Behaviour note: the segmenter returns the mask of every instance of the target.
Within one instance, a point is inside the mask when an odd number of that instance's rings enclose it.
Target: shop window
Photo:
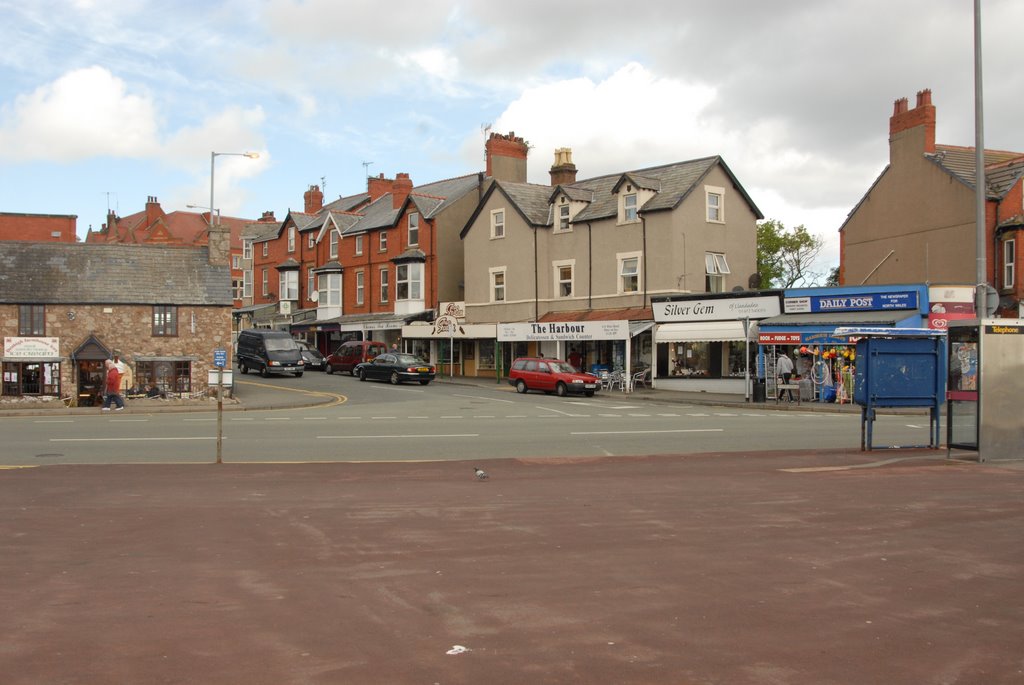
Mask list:
[[[45,305],[19,305],[19,336],[45,336]]]
[[[60,396],[60,362],[4,362],[2,366],[2,395],[7,396]]]
[[[136,386],[141,389],[158,388],[166,393],[177,393],[186,394],[191,392],[191,362],[186,360],[171,360],[149,361],[141,360],[136,362],[135,376]]]
[[[495,340],[480,340],[478,343],[478,369],[495,369]]]
[[[178,335],[177,326],[177,320],[178,316],[177,307],[173,305],[155,305],[153,308],[153,320],[152,335],[156,337],[175,337]]]

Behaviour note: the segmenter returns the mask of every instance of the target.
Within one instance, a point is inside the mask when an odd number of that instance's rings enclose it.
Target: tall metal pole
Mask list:
[[[976,289],[976,312],[979,319],[985,317],[987,302],[987,279],[986,256],[987,249],[986,222],[986,185],[984,159],[983,94],[982,81],[981,0],[974,0],[974,45],[975,87],[975,106],[976,150],[975,154],[976,176]]]
[[[211,151],[211,164],[210,187],[209,219],[210,229],[212,229],[214,225],[213,206],[214,208],[214,177],[216,152]]]

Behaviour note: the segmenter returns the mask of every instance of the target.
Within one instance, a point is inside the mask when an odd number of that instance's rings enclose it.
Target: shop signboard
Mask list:
[[[5,337],[3,354],[5,358],[16,359],[31,359],[54,358],[60,356],[58,337]]]
[[[950,321],[970,319],[975,318],[975,289],[970,286],[931,286],[929,290],[929,302],[928,327],[933,329],[946,330]]]
[[[801,334],[798,332],[760,332],[758,338],[759,344],[770,345],[792,345],[801,343]]]
[[[761,319],[779,315],[780,311],[779,299],[777,295],[769,296],[735,297],[721,297],[707,296],[694,299],[676,300],[652,303],[653,318],[656,323],[697,322],[725,320]]]
[[[543,322],[531,323],[497,323],[497,339],[502,342],[509,341],[579,341],[602,340],[627,340],[629,336],[628,320],[610,321]]]
[[[758,343],[764,345],[846,345],[851,342],[848,336],[837,336],[831,333],[823,332],[769,332],[761,331],[758,337]]]
[[[874,293],[821,295],[786,297],[784,301],[784,313],[812,313],[889,310],[913,310],[919,307],[918,294],[915,290]]]

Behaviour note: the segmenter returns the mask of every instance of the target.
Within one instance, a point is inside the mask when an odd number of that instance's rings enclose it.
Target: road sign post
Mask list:
[[[217,429],[216,452],[216,463],[221,465],[222,461],[223,412],[223,372],[227,362],[227,355],[226,350],[222,348],[214,349],[214,365],[217,369]]]

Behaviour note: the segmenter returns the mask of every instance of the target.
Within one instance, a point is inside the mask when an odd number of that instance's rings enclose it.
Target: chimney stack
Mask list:
[[[164,216],[164,213],[156,197],[154,196],[148,196],[146,206],[146,223],[145,225],[147,228],[153,226],[160,218]]]
[[[318,185],[311,185],[308,190],[304,193],[304,213],[310,214],[314,214],[320,211],[323,207],[323,194]]]
[[[261,218],[257,221],[260,223],[276,223],[277,221],[273,210],[268,211],[263,211]]]
[[[523,138],[516,136],[513,131],[506,135],[492,132],[485,144],[486,162],[486,175],[498,180],[520,183],[526,183],[527,177],[527,157],[529,146]]]
[[[383,172],[376,177],[371,176],[367,177],[367,191],[370,196],[370,201],[372,202],[378,199],[392,190],[393,180],[385,178]]]
[[[928,153],[935,153],[936,107],[932,104],[930,88],[917,92],[916,106],[912,109],[908,109],[908,98],[900,98],[895,101],[893,114],[890,120],[890,158],[892,161],[892,147],[897,141],[912,137],[916,142],[913,147],[917,154]]]
[[[572,160],[572,152],[571,148],[559,148],[555,150],[554,163],[550,170],[551,186],[566,185],[576,183],[577,169]]]
[[[397,209],[401,206],[412,191],[413,185],[408,173],[398,173],[392,185],[392,190],[393,208]]]

